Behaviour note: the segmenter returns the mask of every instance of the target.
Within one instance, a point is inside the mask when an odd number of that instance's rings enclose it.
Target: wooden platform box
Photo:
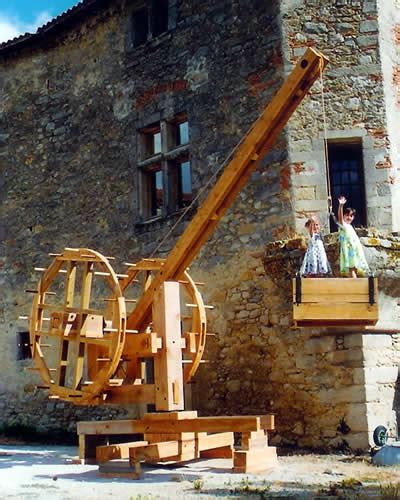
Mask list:
[[[293,318],[295,325],[299,327],[314,326],[361,326],[375,325],[378,320],[378,287],[377,278],[372,277],[366,278],[302,278],[296,277],[293,281]]]

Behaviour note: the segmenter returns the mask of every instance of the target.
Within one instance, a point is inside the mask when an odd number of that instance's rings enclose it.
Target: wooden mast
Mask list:
[[[303,56],[298,62],[280,89],[237,148],[235,153],[220,177],[210,192],[207,198],[181,236],[160,270],[128,318],[127,323],[127,328],[140,330],[142,326],[150,316],[154,295],[165,280],[178,280],[185,270],[194,259],[225,213],[232,204],[252,173],[271,147],[289,119],[329,61],[320,53],[309,47]]]

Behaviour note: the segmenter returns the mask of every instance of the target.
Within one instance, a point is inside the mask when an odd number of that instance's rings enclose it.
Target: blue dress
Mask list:
[[[331,267],[328,261],[323,242],[321,234],[315,232],[310,238],[305,256],[304,257],[300,272],[302,276],[317,275],[322,275],[331,274]]]

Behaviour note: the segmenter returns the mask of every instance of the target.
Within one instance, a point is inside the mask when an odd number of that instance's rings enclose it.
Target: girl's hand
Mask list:
[[[347,201],[347,200],[344,196],[340,196],[338,199],[339,203],[342,205],[344,205]]]

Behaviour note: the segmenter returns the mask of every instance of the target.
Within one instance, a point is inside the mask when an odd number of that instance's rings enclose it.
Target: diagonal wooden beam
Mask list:
[[[328,62],[324,56],[312,48],[308,48],[270,103],[237,148],[232,158],[200,208],[181,236],[160,270],[128,318],[127,328],[140,329],[150,317],[153,298],[160,285],[165,281],[179,279],[184,271],[196,256],[236,197],[267,152],[271,147],[291,116],[305,96]]]

